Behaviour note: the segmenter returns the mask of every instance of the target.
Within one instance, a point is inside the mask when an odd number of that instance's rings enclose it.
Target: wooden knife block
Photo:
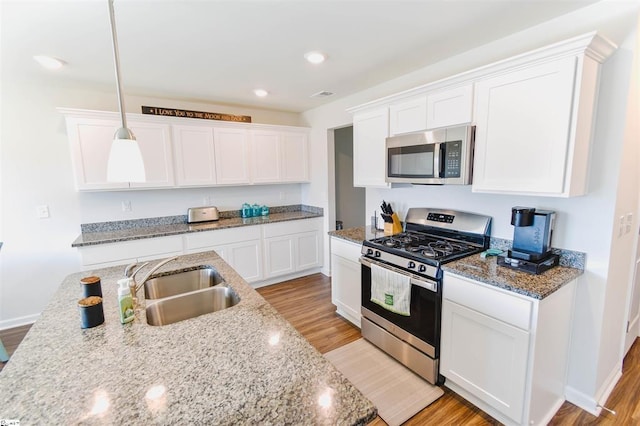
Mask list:
[[[396,213],[392,213],[392,218],[393,222],[391,223],[385,222],[384,225],[384,235],[391,235],[396,234],[402,232],[402,226],[400,221]]]

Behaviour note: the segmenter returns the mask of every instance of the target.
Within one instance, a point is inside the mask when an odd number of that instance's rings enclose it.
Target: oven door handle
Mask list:
[[[398,268],[378,262],[370,260],[364,257],[360,257],[359,260],[361,264],[367,267],[371,267],[372,264],[374,264],[385,269],[398,273],[409,276],[411,285],[415,285],[437,293],[437,283],[423,280],[418,278],[411,274]]]

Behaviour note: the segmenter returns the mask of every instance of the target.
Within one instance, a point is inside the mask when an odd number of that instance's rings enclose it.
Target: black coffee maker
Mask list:
[[[514,233],[512,249],[508,251],[508,257],[498,257],[499,265],[535,274],[539,274],[559,264],[559,256],[551,251],[551,242],[556,215],[554,211],[536,210],[534,207],[512,207],[511,223],[514,227]]]

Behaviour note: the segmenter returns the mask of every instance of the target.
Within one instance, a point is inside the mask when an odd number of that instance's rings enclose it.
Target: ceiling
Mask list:
[[[208,0],[114,0],[124,93],[221,104],[240,105],[286,111],[301,112],[362,90],[552,18],[591,4],[594,0],[571,1],[511,0],[431,0],[427,1],[379,0],[251,0],[220,1]],[[63,59],[68,64],[54,76],[66,84],[80,82],[115,90],[115,83],[107,0],[1,0],[2,71],[18,72],[24,76],[48,73],[32,60],[33,55],[43,54]],[[311,50],[323,51],[329,57],[322,65],[310,65],[302,55]],[[259,99],[252,93],[255,88],[267,89],[269,96]],[[334,92],[333,96],[311,98],[313,94],[322,91]]]

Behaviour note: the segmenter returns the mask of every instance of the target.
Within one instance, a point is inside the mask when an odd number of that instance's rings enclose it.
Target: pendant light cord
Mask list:
[[[111,32],[112,37],[113,51],[115,67],[115,72],[117,88],[117,94],[121,118],[122,128],[127,129],[125,112],[124,105],[124,100],[122,94],[122,90],[120,77],[120,73],[119,54],[116,31],[116,27],[114,13],[113,0],[108,0],[110,16]]]

